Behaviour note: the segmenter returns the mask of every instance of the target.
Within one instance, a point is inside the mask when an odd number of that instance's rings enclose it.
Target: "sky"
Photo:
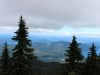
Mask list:
[[[30,34],[34,34],[50,36],[71,36],[75,35],[78,37],[98,38],[100,38],[100,0],[0,0],[0,33],[9,34],[11,34],[18,30],[18,24],[20,16],[22,15],[25,20],[26,24],[26,27],[30,28],[28,30],[28,31]]]

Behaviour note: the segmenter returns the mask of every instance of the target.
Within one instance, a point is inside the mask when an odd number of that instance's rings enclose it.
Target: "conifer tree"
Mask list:
[[[100,54],[99,52],[98,61],[98,66],[100,66]]]
[[[95,48],[97,47],[94,46],[94,42],[91,48],[90,47],[90,52],[88,54],[88,58],[87,56],[85,67],[82,74],[85,75],[97,75],[98,68],[97,64],[98,60],[98,56],[97,56]]]
[[[89,63],[91,62],[89,55],[89,54],[88,52],[88,56],[86,60],[85,59],[86,63],[85,61],[85,66],[81,74],[83,75],[86,74],[87,75],[89,71],[90,64]],[[86,64],[87,62],[88,64]]]
[[[71,45],[70,43],[68,48],[70,49],[65,51],[68,53],[64,55],[68,57],[68,59],[65,59],[65,62],[69,62],[68,65],[69,65],[73,68],[71,68],[71,72],[75,72],[76,71],[75,68],[77,64],[75,63],[79,63],[74,61],[78,60],[77,61],[83,60],[84,57],[82,53],[81,55],[81,49],[79,48],[78,47],[80,43],[77,43],[76,38],[74,35],[73,38]],[[65,67],[66,67],[66,66],[65,65]]]
[[[98,68],[98,72],[100,75],[100,52],[98,58],[98,64],[97,62]]]
[[[17,41],[18,41],[18,43],[12,51],[16,51],[14,52],[13,53],[12,58],[11,58],[13,62],[13,64],[14,68],[13,66],[14,71],[13,72],[17,75],[31,75],[32,71],[31,68],[33,63],[30,61],[34,58],[35,59],[38,57],[31,53],[36,49],[32,48],[31,49],[32,43],[29,43],[32,41],[30,40],[27,38],[25,38],[29,35],[27,35],[28,33],[26,29],[28,29],[25,24],[24,20],[22,18],[22,16],[21,16],[19,24],[19,29],[15,32],[13,32],[17,34],[16,37],[15,35],[13,39],[12,37],[12,40]]]
[[[4,45],[3,49],[4,47],[2,54],[0,62],[0,69],[3,71],[1,72],[7,73],[8,72],[9,64],[9,52],[7,44],[7,42],[6,41]]]

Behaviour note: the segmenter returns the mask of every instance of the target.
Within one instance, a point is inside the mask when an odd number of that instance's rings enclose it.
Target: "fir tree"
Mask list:
[[[86,63],[85,61],[85,66],[81,74],[83,75],[86,74],[87,75],[89,71],[90,63],[89,65],[90,61],[91,61],[89,56],[89,52],[88,55],[88,56],[86,60],[85,59]],[[88,64],[86,64],[87,62]]]
[[[18,35],[13,37],[15,38],[11,38],[13,39],[11,40],[18,41],[18,43],[12,51],[16,51],[13,53],[11,60],[12,58],[13,64],[14,68],[13,66],[14,71],[12,72],[15,72],[16,75],[31,75],[32,71],[31,68],[33,63],[30,61],[34,58],[35,60],[37,57],[38,56],[33,56],[35,55],[31,53],[35,50],[34,48],[30,48],[32,45],[32,43],[29,43],[32,41],[27,39],[29,38],[25,38],[29,35],[27,35],[28,33],[26,29],[28,29],[28,28],[24,26],[26,26],[24,20],[22,18],[22,16],[21,16],[19,24],[19,29],[15,32],[13,32],[17,34]]]
[[[9,64],[9,52],[7,44],[7,42],[6,41],[4,45],[3,49],[4,47],[2,54],[0,62],[0,69],[3,71],[1,72],[7,73],[8,72]]]
[[[100,52],[98,58],[98,64],[97,62],[98,68],[98,72],[100,75]]]
[[[65,59],[65,62],[69,62],[68,65],[70,65],[71,66],[71,72],[75,72],[76,71],[75,68],[77,64],[76,63],[78,63],[78,62],[75,62],[77,60],[77,61],[83,60],[84,57],[83,54],[81,54],[81,49],[79,48],[78,47],[80,43],[77,43],[76,38],[75,36],[73,36],[73,39],[71,44],[70,43],[68,48],[69,48],[69,50],[66,50],[67,54],[64,55],[68,57],[68,59]],[[67,64],[67,63],[66,63]],[[66,66],[65,67],[66,67]],[[67,69],[68,69],[68,68]]]
[[[97,56],[95,48],[97,47],[94,46],[94,42],[91,48],[90,47],[90,52],[88,54],[88,58],[87,56],[85,67],[83,71],[83,75],[97,75],[98,68],[97,64],[98,60],[98,56]]]
[[[99,52],[98,61],[98,66],[100,66],[100,54]]]

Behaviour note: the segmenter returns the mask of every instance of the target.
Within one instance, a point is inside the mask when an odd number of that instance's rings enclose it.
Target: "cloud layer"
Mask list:
[[[76,28],[85,28],[90,27],[88,28],[96,27],[100,27],[100,4],[100,0],[8,0],[3,0],[0,2],[0,29],[2,28],[1,26],[8,27],[17,27],[19,20],[19,16],[21,16],[21,14],[26,21],[26,23],[27,27],[31,28],[31,32],[33,28],[34,29],[33,32],[49,31],[52,32],[53,30],[57,30],[63,28],[64,26]]]

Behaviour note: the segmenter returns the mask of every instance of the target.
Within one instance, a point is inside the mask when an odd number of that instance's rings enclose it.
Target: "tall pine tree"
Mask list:
[[[88,58],[87,56],[85,67],[82,74],[85,75],[97,75],[98,71],[97,73],[98,69],[97,63],[98,61],[98,56],[97,56],[95,48],[97,47],[94,46],[94,42],[91,48],[90,47],[90,52],[88,54]]]
[[[97,62],[98,68],[98,72],[100,75],[100,52],[98,58],[98,64]]]
[[[33,63],[30,61],[34,58],[35,60],[37,57],[38,56],[33,56],[35,55],[31,53],[35,50],[34,48],[30,48],[32,45],[32,43],[29,43],[32,41],[27,39],[29,38],[25,38],[29,35],[27,35],[28,33],[26,29],[28,29],[25,24],[24,20],[22,18],[22,16],[21,16],[19,24],[19,29],[15,32],[13,32],[17,34],[18,35],[13,37],[15,38],[11,38],[13,39],[11,40],[18,41],[18,43],[12,51],[16,51],[14,52],[13,53],[12,58],[11,58],[13,62],[13,64],[14,68],[13,66],[14,71],[13,72],[17,75],[31,75],[32,71],[31,68]]]
[[[100,66],[100,54],[99,52],[98,61],[98,66]]]
[[[9,52],[7,44],[7,42],[6,41],[4,45],[3,49],[4,47],[2,54],[0,62],[0,66],[1,64],[0,69],[3,71],[1,72],[7,73],[8,72],[9,64]]]
[[[83,60],[84,57],[82,53],[81,55],[81,49],[79,48],[78,47],[80,43],[77,43],[75,35],[73,37],[72,43],[68,45],[70,46],[68,48],[70,49],[65,51],[68,53],[64,55],[68,57],[68,59],[65,59],[65,62],[69,62],[68,64],[71,66],[71,72],[75,72],[76,71],[75,68],[77,64],[75,63],[79,63],[74,61],[78,60],[77,61]],[[67,64],[68,63],[66,63],[66,64]],[[66,66],[65,65],[65,67],[66,67]]]

